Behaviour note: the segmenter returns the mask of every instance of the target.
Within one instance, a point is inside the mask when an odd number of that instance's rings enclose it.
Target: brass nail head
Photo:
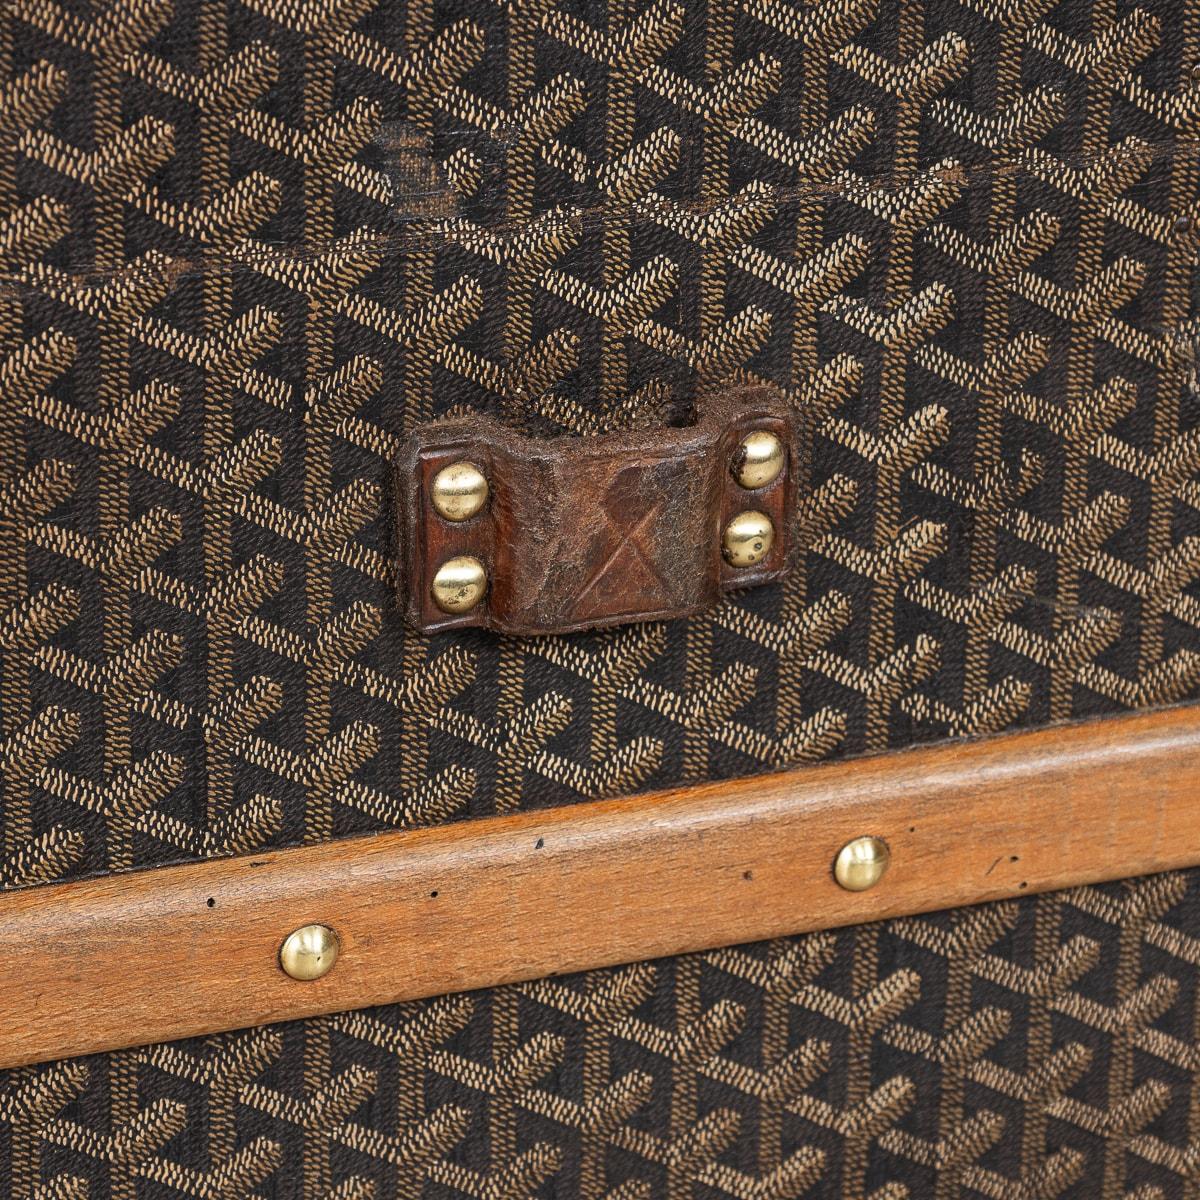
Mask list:
[[[726,526],[723,537],[723,551],[725,559],[734,567],[741,568],[752,566],[766,558],[771,551],[774,539],[774,530],[770,518],[761,512],[751,510],[742,512],[733,517]]]
[[[839,851],[834,864],[834,873],[837,883],[846,890],[856,892],[869,890],[881,880],[887,869],[890,859],[890,852],[887,845],[882,839],[872,836],[861,836],[850,841]]]
[[[297,981],[314,981],[329,973],[337,961],[339,950],[338,938],[333,930],[321,924],[309,924],[294,930],[284,941],[280,949],[279,959],[281,967],[288,976]]]
[[[752,490],[767,486],[778,478],[785,464],[786,454],[783,443],[777,435],[768,430],[754,430],[747,434],[740,444],[734,460],[734,473],[738,483],[744,488]]]
[[[487,590],[487,575],[483,562],[472,556],[458,556],[448,560],[439,567],[433,579],[432,586],[433,597],[437,607],[446,613],[456,615],[468,612],[477,606]]]
[[[445,519],[456,523],[468,520],[479,512],[487,502],[489,495],[489,487],[486,477],[478,466],[468,461],[461,461],[450,464],[438,471],[431,484],[431,499],[436,512]]]

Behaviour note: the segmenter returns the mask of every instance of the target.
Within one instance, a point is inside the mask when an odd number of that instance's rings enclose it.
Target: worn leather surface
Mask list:
[[[497,420],[480,417],[440,422],[416,430],[397,465],[400,541],[398,583],[409,621],[420,632],[478,626],[513,634],[540,635],[687,616],[714,607],[725,591],[778,581],[788,569],[795,540],[795,498],[804,463],[795,433],[796,420],[781,393],[771,388],[741,386],[710,397],[701,405],[699,418],[685,425],[612,432],[589,437],[528,438]],[[486,508],[466,523],[444,521],[429,502],[430,482],[440,469],[459,460],[473,462],[485,472],[491,492]],[[457,555],[471,555],[486,565],[490,585],[484,601],[467,614],[447,615],[433,602],[430,584],[438,565]],[[720,547],[726,521],[746,508],[771,517],[776,535],[769,555],[760,563],[738,569],[726,563]],[[768,487],[748,490],[737,484],[733,470],[741,440],[752,430],[770,430],[787,446],[788,463]]]

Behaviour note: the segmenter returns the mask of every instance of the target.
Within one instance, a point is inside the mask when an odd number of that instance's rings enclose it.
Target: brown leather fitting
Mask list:
[[[420,632],[481,626],[508,634],[539,635],[685,616],[711,608],[725,591],[768,583],[782,577],[790,567],[799,460],[794,416],[778,391],[765,387],[742,387],[705,401],[694,425],[550,439],[528,438],[487,417],[431,423],[414,431],[398,461],[400,593],[407,620]],[[429,488],[440,470],[461,460],[476,464],[488,478],[489,501],[477,515],[461,522],[447,521],[434,509]],[[489,585],[482,601],[467,613],[442,612],[433,599],[431,583],[440,565],[460,555],[475,558],[485,565]],[[722,533],[730,518],[747,509],[769,516],[775,539],[763,561],[747,567],[732,567],[722,555]],[[777,478],[760,489],[743,488],[733,471],[742,439],[754,429],[775,432],[785,447],[785,466]]]

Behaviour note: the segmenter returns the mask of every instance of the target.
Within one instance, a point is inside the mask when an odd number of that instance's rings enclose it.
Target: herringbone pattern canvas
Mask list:
[[[0,33],[0,887],[538,806],[1188,698],[1200,693],[1200,5],[1184,0],[5,0]],[[17,1200],[445,1198],[599,1200],[927,1200],[1181,1200],[1200,1197],[1200,879],[1181,875],[7,1073],[0,1083],[0,1193]],[[694,396],[734,379],[780,386],[814,431],[801,567],[785,585],[734,597],[704,618],[538,642],[481,635],[405,636],[393,601],[390,461],[408,429],[439,414],[486,410],[551,437],[684,420]]]

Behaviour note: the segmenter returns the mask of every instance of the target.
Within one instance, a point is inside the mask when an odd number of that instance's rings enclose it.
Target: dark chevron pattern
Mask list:
[[[1181,0],[6,0],[0,42],[0,887],[548,804],[1189,698],[1200,692],[1200,6]],[[0,1193],[21,1200],[438,1198],[976,1200],[1200,1199],[1200,882],[1172,877],[25,1070],[0,1081]],[[393,602],[390,462],[407,429],[436,415],[484,410],[541,433],[573,436],[685,418],[692,397],[733,379],[780,386],[813,429],[813,484],[798,528],[804,563],[786,585],[736,597],[701,619],[540,641],[404,635]]]

